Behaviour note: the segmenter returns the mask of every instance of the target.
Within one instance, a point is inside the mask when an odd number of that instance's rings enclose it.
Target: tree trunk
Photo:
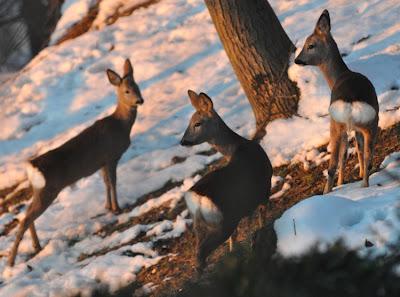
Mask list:
[[[63,0],[49,0],[45,2],[41,0],[22,0],[21,15],[27,27],[27,33],[29,37],[32,55],[33,56],[37,55],[48,43],[51,34],[54,30],[58,20],[61,16],[60,10]]]
[[[295,47],[288,37],[267,0],[204,0],[207,6],[214,24],[235,72],[243,88],[252,107],[256,121],[256,132],[253,138],[260,139],[265,135],[265,127],[272,119],[289,117],[296,113],[299,99],[299,91],[295,83],[288,78],[287,70],[290,55],[295,51]]]

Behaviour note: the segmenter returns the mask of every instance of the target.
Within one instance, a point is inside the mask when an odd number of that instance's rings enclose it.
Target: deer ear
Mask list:
[[[318,21],[317,22],[315,29],[317,32],[326,34],[330,32],[331,28],[330,21],[330,16],[328,10],[325,9],[322,13]]]
[[[197,110],[201,109],[200,108],[199,104],[198,95],[197,93],[191,90],[188,90],[188,95],[190,99],[192,106]]]
[[[107,75],[110,83],[115,86],[119,86],[121,84],[122,80],[120,76],[117,73],[110,69],[107,69]]]
[[[199,104],[200,106],[200,110],[205,112],[210,114],[213,109],[213,103],[211,99],[208,95],[204,93],[200,93],[198,97]]]
[[[128,75],[133,75],[133,68],[131,63],[129,59],[126,59],[124,65],[124,73],[123,75],[124,77]]]

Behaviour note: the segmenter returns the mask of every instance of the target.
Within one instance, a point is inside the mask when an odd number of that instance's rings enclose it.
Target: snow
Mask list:
[[[363,73],[372,81],[376,89],[380,106],[379,123],[380,128],[387,128],[400,120],[400,91],[391,88],[400,85],[400,49],[398,45],[400,38],[400,27],[397,21],[400,10],[400,3],[394,0],[384,1],[361,1],[357,2],[335,1],[306,1],[296,2],[288,1],[275,1],[271,3],[289,36],[296,44],[298,53],[303,45],[306,37],[311,34],[318,19],[323,9],[328,9],[331,17],[332,34],[338,44],[340,51],[347,54],[344,59],[350,69]],[[321,144],[329,142],[329,123],[328,110],[330,99],[330,91],[324,78],[317,67],[303,66],[292,64],[289,69],[289,77],[296,82],[301,91],[301,98],[298,112],[301,117],[288,120],[289,125],[285,125],[286,121],[275,121],[267,127],[267,136],[263,141],[275,167],[291,160],[300,151],[311,150]],[[287,137],[288,145],[283,144],[284,140],[291,130],[291,135]],[[371,36],[364,41],[357,43],[365,36]],[[278,139],[279,145],[272,149]]]
[[[0,69],[0,85],[4,83],[6,81],[13,78],[16,74],[16,72],[14,71],[7,71]]]
[[[283,196],[291,187],[290,183],[286,182],[282,185],[282,188],[277,192],[273,194],[268,198],[273,201],[273,200],[277,200]]]
[[[55,44],[60,38],[64,36],[68,29],[80,21],[84,17],[86,16],[90,9],[96,2],[96,0],[65,0],[62,5],[61,10],[61,17],[57,24],[57,25],[50,39],[50,45]]]
[[[95,234],[80,240],[75,244],[69,244],[70,240],[68,232],[64,232],[64,236],[53,231],[47,239],[43,231],[38,233],[40,239],[47,242],[43,250],[33,258],[27,261],[22,261],[13,268],[6,267],[4,261],[1,263],[2,279],[8,279],[8,285],[0,289],[2,296],[15,296],[22,291],[22,296],[58,296],[60,289],[70,296],[80,293],[90,295],[95,289],[99,289],[99,282],[108,286],[107,290],[113,292],[135,280],[137,274],[142,268],[154,265],[162,258],[153,248],[153,243],[162,239],[178,237],[186,230],[186,225],[192,221],[185,219],[187,210],[173,221],[165,220],[154,224],[144,225],[137,225],[122,232],[115,232],[104,238]],[[30,238],[25,238],[21,246],[22,258],[26,252],[31,252],[31,245]],[[128,244],[143,232],[148,236],[150,241]],[[113,218],[103,218],[102,223],[110,223]],[[39,218],[37,226],[39,231],[43,228]],[[87,259],[80,261],[78,256],[87,255]],[[27,269],[27,265],[34,268],[31,272]],[[133,257],[128,255],[127,251],[134,253]],[[104,249],[111,250],[102,255]]]
[[[150,283],[144,285],[140,288],[136,290],[133,296],[136,297],[143,296],[147,296],[155,290],[157,286],[150,282]]]
[[[231,128],[248,138],[254,131],[253,114],[228,61],[203,0],[163,0],[145,9],[140,9],[106,27],[104,23],[115,8],[110,1],[103,1],[93,29],[77,38],[45,49],[36,57],[12,80],[5,81],[0,87],[0,190],[26,179],[24,165],[27,159],[56,147],[77,134],[96,120],[112,112],[115,104],[114,88],[109,84],[105,72],[108,67],[120,73],[126,57],[133,62],[135,78],[141,88],[145,103],[139,107],[138,116],[132,130],[132,144],[122,158],[118,170],[118,199],[121,207],[134,206],[132,210],[117,216],[106,212],[104,208],[105,196],[102,178],[97,174],[79,181],[74,188],[66,188],[36,222],[37,233],[44,248],[35,258],[28,259],[33,250],[28,232],[22,241],[15,268],[8,268],[4,257],[0,258],[0,296],[58,296],[68,289],[68,294],[87,296],[97,289],[114,290],[134,280],[140,269],[154,264],[162,258],[153,247],[154,240],[180,237],[190,223],[187,211],[170,220],[135,226],[126,230],[109,234],[97,233],[106,225],[124,223],[166,203],[172,209],[182,198],[184,193],[199,177],[194,175],[221,155],[207,156],[201,153],[210,149],[206,144],[189,149],[179,146],[179,141],[193,111],[187,96],[187,89],[206,92],[213,98],[215,108]],[[347,53],[345,60],[351,68],[367,75],[375,84],[380,104],[380,126],[384,128],[399,121],[400,90],[400,27],[398,23],[400,3],[394,0],[382,1],[372,0],[360,2],[331,0],[273,1],[272,4],[290,37],[300,47],[305,37],[310,34],[323,7],[331,11],[333,33],[342,51]],[[329,153],[318,151],[318,147],[329,142],[329,89],[318,69],[291,65],[289,75],[298,83],[302,94],[298,115],[290,119],[273,121],[267,128],[267,135],[262,142],[274,166],[300,161],[309,170],[329,158]],[[349,211],[358,209],[355,205],[363,204],[362,218],[372,223],[373,203],[372,191],[359,189],[357,184],[346,186],[329,196],[310,198],[319,201],[321,211],[329,215],[329,206],[339,208],[350,223],[358,217]],[[63,3],[63,15],[51,40],[52,45],[95,4],[92,0],[70,0]],[[169,181],[184,182],[166,193],[139,205],[134,205],[141,196],[163,187]],[[3,254],[10,249],[15,237],[15,228],[9,235],[0,237],[0,249]],[[385,198],[375,206],[391,219],[391,211],[385,212],[384,208],[393,209],[395,200]],[[307,239],[299,239],[304,233],[302,217],[297,215],[299,245],[304,246],[314,238],[311,233]],[[376,245],[381,244],[363,228],[350,244],[356,247],[367,234]],[[339,235],[333,231],[342,221],[330,215],[331,235]],[[13,219],[8,212],[0,216],[0,229]],[[386,190],[387,197],[396,187],[387,181],[378,191]],[[107,253],[79,261],[80,256],[101,252],[107,246]],[[286,191],[290,185],[289,177],[282,179],[276,177],[274,183],[282,182]],[[19,219],[23,218],[26,204],[15,210]],[[124,10],[140,2],[123,1]],[[372,189],[378,188],[376,174],[372,179]],[[382,225],[374,223],[379,230],[390,237]],[[184,162],[175,164],[174,157],[180,157]],[[140,253],[134,257],[126,256],[129,249],[133,254]],[[314,226],[323,226],[316,217]],[[313,202],[303,202],[315,210]],[[362,37],[369,36],[367,40],[357,43]],[[317,238],[323,235],[314,230]],[[143,241],[142,233],[149,235]],[[364,195],[370,197],[362,203]],[[278,199],[282,192],[272,198]],[[34,269],[29,271],[27,264]]]
[[[361,182],[352,183],[337,188],[331,193],[321,196],[316,196],[303,200],[288,210],[276,221],[274,226],[278,237],[278,252],[285,256],[302,255],[317,244],[321,249],[341,239],[348,248],[366,251],[365,242],[367,240],[373,243],[375,247],[367,249],[375,254],[383,254],[388,252],[388,246],[395,243],[399,237],[399,228],[398,230],[400,201],[399,190],[400,166],[400,152],[388,156],[382,164],[382,171],[374,174],[370,177],[370,188],[361,188]]]
[[[152,2],[152,0],[102,0],[99,5],[99,12],[94,21],[92,25],[93,28],[100,29],[107,25],[109,18],[113,16],[116,13],[122,14],[123,12],[128,11],[140,5]]]

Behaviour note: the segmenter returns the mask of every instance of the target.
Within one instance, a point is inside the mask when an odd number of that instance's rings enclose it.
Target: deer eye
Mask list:
[[[126,94],[130,94],[130,91],[128,90],[125,91]]]
[[[202,123],[198,122],[194,124],[195,129],[196,128],[201,126],[201,124]]]
[[[307,48],[309,50],[313,49],[314,47],[315,49],[315,45],[313,44],[309,44]]]

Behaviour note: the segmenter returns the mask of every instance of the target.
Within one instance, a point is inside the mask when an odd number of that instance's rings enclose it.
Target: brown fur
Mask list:
[[[360,102],[368,106],[372,107],[375,112],[375,117],[365,123],[359,123],[345,124],[335,121],[331,116],[330,129],[330,133],[331,157],[328,170],[328,179],[323,193],[329,193],[333,189],[334,178],[337,168],[339,167],[338,185],[343,184],[344,169],[347,155],[348,141],[347,134],[348,130],[355,130],[356,136],[356,146],[360,168],[360,175],[363,179],[363,187],[369,187],[369,169],[374,152],[374,149],[378,131],[379,109],[376,92],[373,85],[364,75],[352,71],[348,69],[341,56],[338,47],[331,34],[330,18],[327,10],[324,10],[319,19],[312,34],[307,39],[302,50],[295,60],[295,63],[302,65],[311,65],[318,66],[324,75],[331,90],[331,105],[339,100],[351,104],[355,102]]]
[[[223,215],[222,223],[216,226],[207,223],[199,211],[194,214],[194,230],[196,234],[198,267],[200,270],[204,267],[207,257],[233,234],[238,224],[242,218],[251,215],[260,204],[267,201],[270,194],[271,187],[272,167],[267,155],[258,143],[246,139],[233,132],[223,121],[213,109],[212,101],[208,96],[202,93],[199,95],[189,90],[191,101],[196,110],[184,135],[181,142],[184,145],[193,145],[205,142],[209,143],[225,156],[228,161],[226,165],[211,172],[199,180],[190,190],[195,193],[209,198]]]
[[[143,100],[139,89],[133,78],[133,71],[130,61],[126,59],[124,67],[124,74],[122,78],[112,70],[107,70],[107,74],[111,83],[117,87],[118,103],[115,112],[111,115],[99,120],[76,136],[59,147],[29,161],[33,167],[38,169],[45,179],[45,186],[41,188],[33,186],[33,198],[24,218],[20,223],[15,242],[8,259],[9,265],[13,267],[19,244],[25,232],[29,227],[31,234],[34,248],[37,253],[41,249],[34,222],[51,204],[63,188],[74,183],[80,179],[91,175],[101,168],[106,186],[106,208],[116,212],[121,211],[117,202],[116,181],[116,169],[119,160],[130,144],[130,134],[131,128],[136,118],[138,104],[142,104]]]

